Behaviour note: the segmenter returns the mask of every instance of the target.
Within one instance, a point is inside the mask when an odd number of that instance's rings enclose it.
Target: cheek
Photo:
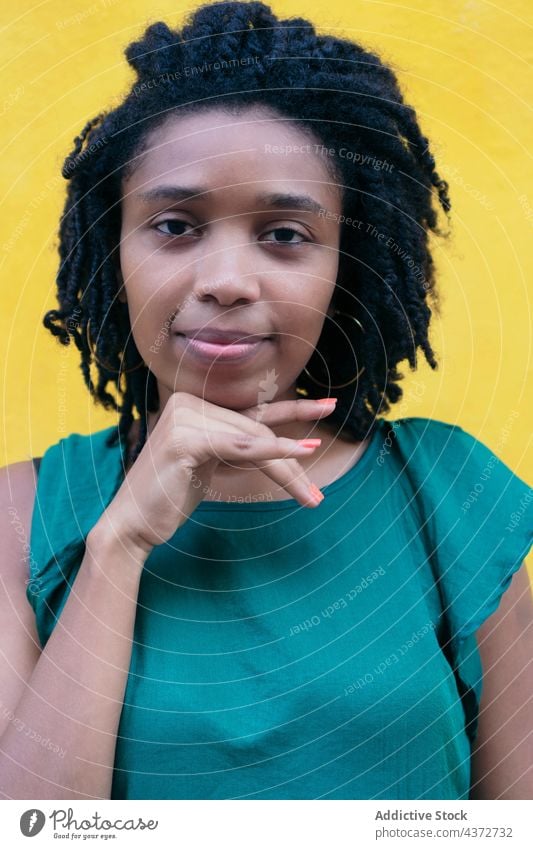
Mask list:
[[[147,254],[138,247],[132,246],[126,250],[121,250],[121,270],[124,281],[132,328],[134,321],[143,327],[149,327],[165,320],[182,298],[186,284],[176,275],[174,267],[156,254]]]
[[[284,310],[284,320],[280,330],[280,352],[283,359],[287,362],[291,360],[300,360],[307,361],[313,353],[322,330],[329,301],[329,297],[323,297],[319,303],[310,299],[301,299],[301,304],[294,304]]]
[[[292,333],[303,339],[307,339],[314,345],[320,335],[335,290],[337,264],[323,262],[320,267],[318,263],[313,268],[312,274],[299,275],[293,279],[280,298],[285,303],[281,305],[281,313],[283,324],[287,333]]]
[[[143,309],[135,304],[132,304],[130,299],[129,309],[131,332],[133,339],[138,350],[142,354],[153,344],[158,332],[152,325],[150,321],[150,313],[149,309]]]
[[[164,281],[168,275],[171,266],[164,253],[155,249],[153,243],[148,243],[145,237],[140,232],[125,236],[120,246],[120,261],[122,273],[126,281],[137,287],[145,287],[149,284],[153,289],[155,281]]]

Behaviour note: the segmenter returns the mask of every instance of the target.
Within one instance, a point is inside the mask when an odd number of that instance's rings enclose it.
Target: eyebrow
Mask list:
[[[257,201],[264,206],[273,207],[287,210],[292,209],[317,213],[325,208],[309,195],[302,195],[291,193],[281,193],[262,193],[257,196]],[[208,193],[209,189],[199,186],[191,186],[187,187],[172,185],[161,185],[135,195],[135,197],[142,202],[149,203],[165,200],[177,202],[194,199],[198,196]]]

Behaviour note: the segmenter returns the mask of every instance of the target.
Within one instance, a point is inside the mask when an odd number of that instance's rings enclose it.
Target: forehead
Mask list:
[[[292,120],[267,109],[251,108],[232,114],[220,109],[212,109],[170,118],[161,126],[148,135],[141,155],[133,164],[134,169],[124,181],[126,197],[136,188],[148,189],[163,179],[169,183],[182,183],[209,184],[211,188],[223,187],[237,183],[259,186],[267,182],[275,182],[310,192],[330,200],[340,193],[332,167],[320,141]]]

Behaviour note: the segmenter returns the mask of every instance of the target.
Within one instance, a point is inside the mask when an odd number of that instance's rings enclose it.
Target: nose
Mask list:
[[[202,255],[194,264],[194,277],[193,296],[201,300],[214,298],[223,306],[231,305],[238,301],[254,302],[260,298],[261,289],[252,254],[253,245],[249,244],[249,235],[245,235],[241,229],[230,236],[227,231],[220,230],[219,234],[205,240]]]

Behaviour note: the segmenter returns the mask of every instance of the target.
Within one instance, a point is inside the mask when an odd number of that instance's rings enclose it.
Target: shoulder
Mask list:
[[[113,426],[88,434],[73,432],[49,445],[40,457],[13,463],[0,468],[0,528],[3,546],[1,572],[5,576],[6,570],[25,571],[24,578],[28,577],[28,555],[33,523],[39,526],[40,516],[34,516],[37,499],[47,513],[46,531],[51,530],[51,518],[56,512],[61,525],[61,519],[67,517],[65,512],[77,495],[82,503],[88,484],[93,484],[98,493],[98,483],[104,478],[101,489],[105,491],[109,441],[118,428]],[[99,475],[94,471],[99,468]]]
[[[102,429],[85,434],[75,431],[69,433],[48,446],[43,454],[43,458],[52,452],[90,448],[94,446],[98,448],[103,447],[111,443],[118,434],[118,427],[114,425]]]
[[[380,419],[380,431],[384,439],[385,444],[389,446],[394,445],[405,451],[416,448],[433,451],[439,446],[445,444],[451,440],[453,444],[464,441],[474,440],[473,436],[466,432],[460,425],[436,419],[424,417],[403,417],[392,420]]]
[[[501,525],[502,518],[512,519],[511,514],[519,508],[523,514],[533,499],[531,487],[499,456],[505,442],[503,429],[500,436],[491,447],[458,424],[422,417],[411,417],[396,420],[386,424],[384,446],[388,444],[389,448],[381,453],[394,455],[400,462],[403,476],[415,485],[422,498],[441,507],[449,507],[452,512],[459,506],[462,517],[469,513],[469,519],[486,520],[491,512]],[[384,458],[380,456],[378,463],[383,464]],[[467,532],[468,524],[465,520],[464,528]]]
[[[451,443],[454,445],[480,442],[475,436],[460,425],[456,423],[428,417],[403,417],[385,423],[385,428],[401,444],[422,443],[428,449],[434,448],[438,445]]]
[[[478,474],[483,474],[484,481],[492,476],[496,479],[506,474],[510,475],[511,471],[499,455],[506,441],[501,436],[492,447],[458,424],[431,418],[417,417],[407,417],[384,423],[385,449],[381,451],[378,463],[382,465],[386,454],[396,452],[414,475],[419,471],[425,474],[431,472],[434,477],[452,478],[465,483]]]
[[[39,459],[39,489],[48,490],[49,486],[55,484],[59,487],[61,478],[69,479],[69,486],[73,472],[81,479],[91,474],[91,468],[96,464],[105,467],[109,456],[119,450],[118,431],[118,426],[115,425],[85,434],[75,431],[64,436],[48,446]]]
[[[123,456],[124,443],[113,437],[118,437],[118,426],[114,425],[88,434],[70,433],[48,447],[43,455],[39,471],[34,514],[32,525],[32,550],[41,569],[53,568],[54,558],[58,553],[73,545],[78,545],[101,515],[116,493],[124,479]]]
[[[398,475],[418,512],[420,530],[429,547],[431,561],[447,606],[447,614],[452,626],[452,633],[465,637],[474,632],[496,608],[513,575],[529,552],[533,534],[533,511],[528,508],[533,498],[531,488],[498,455],[501,446],[496,445],[494,450],[458,425],[433,419],[414,417],[393,421],[387,430],[391,445],[389,452],[396,462],[394,473]]]

